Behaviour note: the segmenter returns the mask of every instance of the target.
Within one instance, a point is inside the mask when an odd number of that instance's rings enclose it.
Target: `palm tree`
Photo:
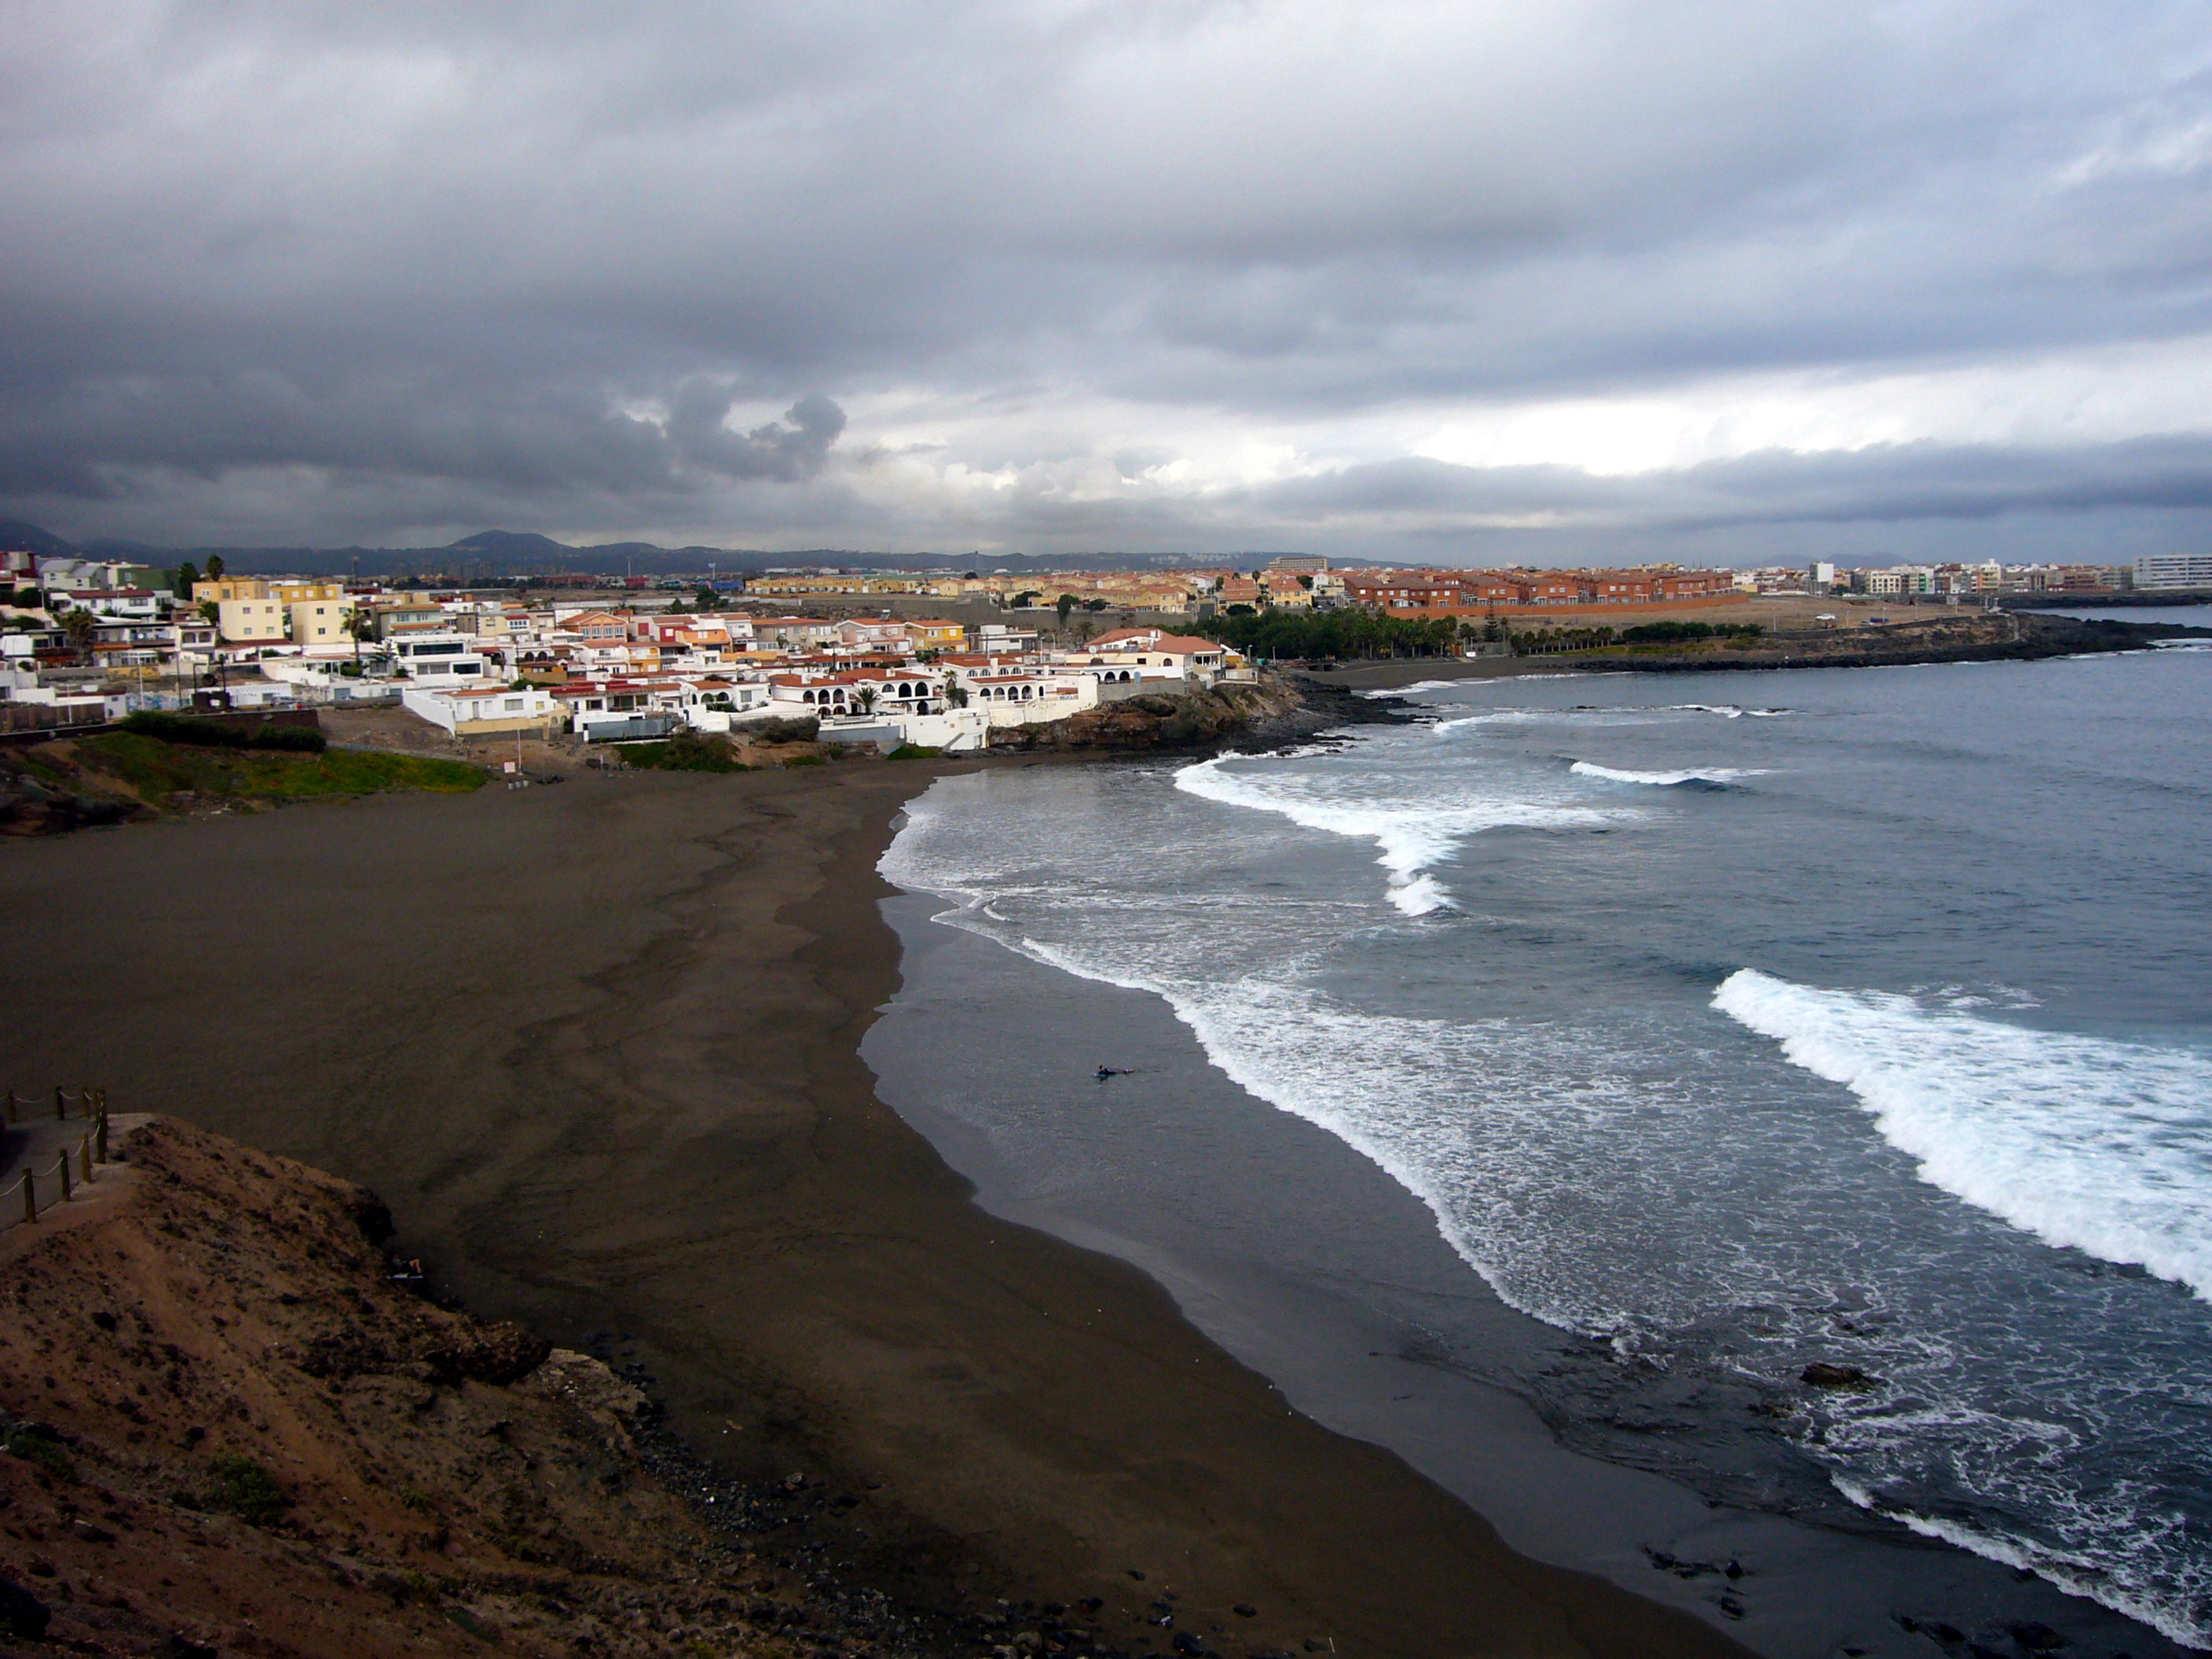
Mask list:
[[[62,629],[73,647],[82,654],[89,656],[91,645],[96,632],[95,618],[90,611],[80,606],[70,610],[62,619]]]
[[[357,672],[360,668],[362,660],[362,643],[373,632],[374,623],[365,609],[356,606],[347,613],[343,626],[354,642],[354,662]]]

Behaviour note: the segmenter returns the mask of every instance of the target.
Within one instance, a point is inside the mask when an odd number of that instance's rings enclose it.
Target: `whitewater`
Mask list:
[[[1757,703],[1727,684],[1609,676],[1601,706],[1577,679],[1428,685],[1402,697],[1414,724],[1356,730],[1322,750],[946,780],[915,806],[883,866],[894,882],[950,901],[939,920],[1065,971],[1161,997],[1224,1076],[1353,1147],[1423,1202],[1455,1253],[1514,1308],[1605,1344],[1605,1373],[1522,1379],[1577,1442],[1646,1459],[1650,1441],[1608,1426],[1684,1387],[1728,1403],[1678,1453],[1731,1498],[1807,1468],[1849,1504],[2045,1577],[2197,1647],[2212,1645],[2212,951],[2183,918],[2212,903],[2212,770],[2194,733],[2212,705],[2212,663],[2197,653],[2128,660],[1790,677]],[[1873,1378],[1864,1390],[1808,1390],[1799,1374],[1817,1360]]]

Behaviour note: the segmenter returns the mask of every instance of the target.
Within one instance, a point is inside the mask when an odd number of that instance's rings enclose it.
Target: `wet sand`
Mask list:
[[[0,894],[15,940],[5,981],[17,1088],[78,1076],[106,1085],[117,1109],[167,1110],[377,1187],[440,1279],[487,1316],[520,1317],[567,1343],[604,1331],[653,1373],[676,1430],[705,1455],[754,1478],[803,1471],[867,1496],[851,1534],[814,1569],[927,1605],[1097,1596],[1117,1646],[1167,1645],[1167,1632],[1136,1621],[1171,1589],[1176,1627],[1231,1653],[1331,1638],[1345,1655],[1685,1655],[1741,1651],[1688,1615],[1509,1552],[1479,1516],[1389,1454],[1321,1429],[1191,1328],[1160,1287],[1130,1267],[989,1216],[922,1139],[878,1101],[858,1044],[899,978],[874,866],[898,810],[941,766],[855,764],[732,777],[637,775],[459,798],[396,796],[195,824],[134,827],[0,848]]]

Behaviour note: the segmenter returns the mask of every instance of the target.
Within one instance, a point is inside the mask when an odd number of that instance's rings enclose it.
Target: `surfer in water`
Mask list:
[[[1103,1082],[1113,1077],[1129,1074],[1127,1068],[1115,1068],[1102,1064],[1097,1067],[1096,1079]]]

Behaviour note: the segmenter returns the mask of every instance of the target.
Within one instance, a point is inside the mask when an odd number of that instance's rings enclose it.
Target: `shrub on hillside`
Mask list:
[[[1624,643],[1671,643],[1711,638],[1752,638],[1764,631],[1761,623],[1750,623],[1717,624],[1691,621],[1667,620],[1640,624],[1623,630],[1620,636]]]
[[[120,723],[123,730],[166,742],[208,747],[252,748],[270,750],[320,753],[327,748],[327,738],[318,727],[265,724],[255,729],[199,717],[155,711],[141,711],[129,715]]]
[[[664,740],[623,744],[622,757],[633,767],[662,769],[725,773],[750,769],[737,760],[728,743],[722,738],[684,728]]]

